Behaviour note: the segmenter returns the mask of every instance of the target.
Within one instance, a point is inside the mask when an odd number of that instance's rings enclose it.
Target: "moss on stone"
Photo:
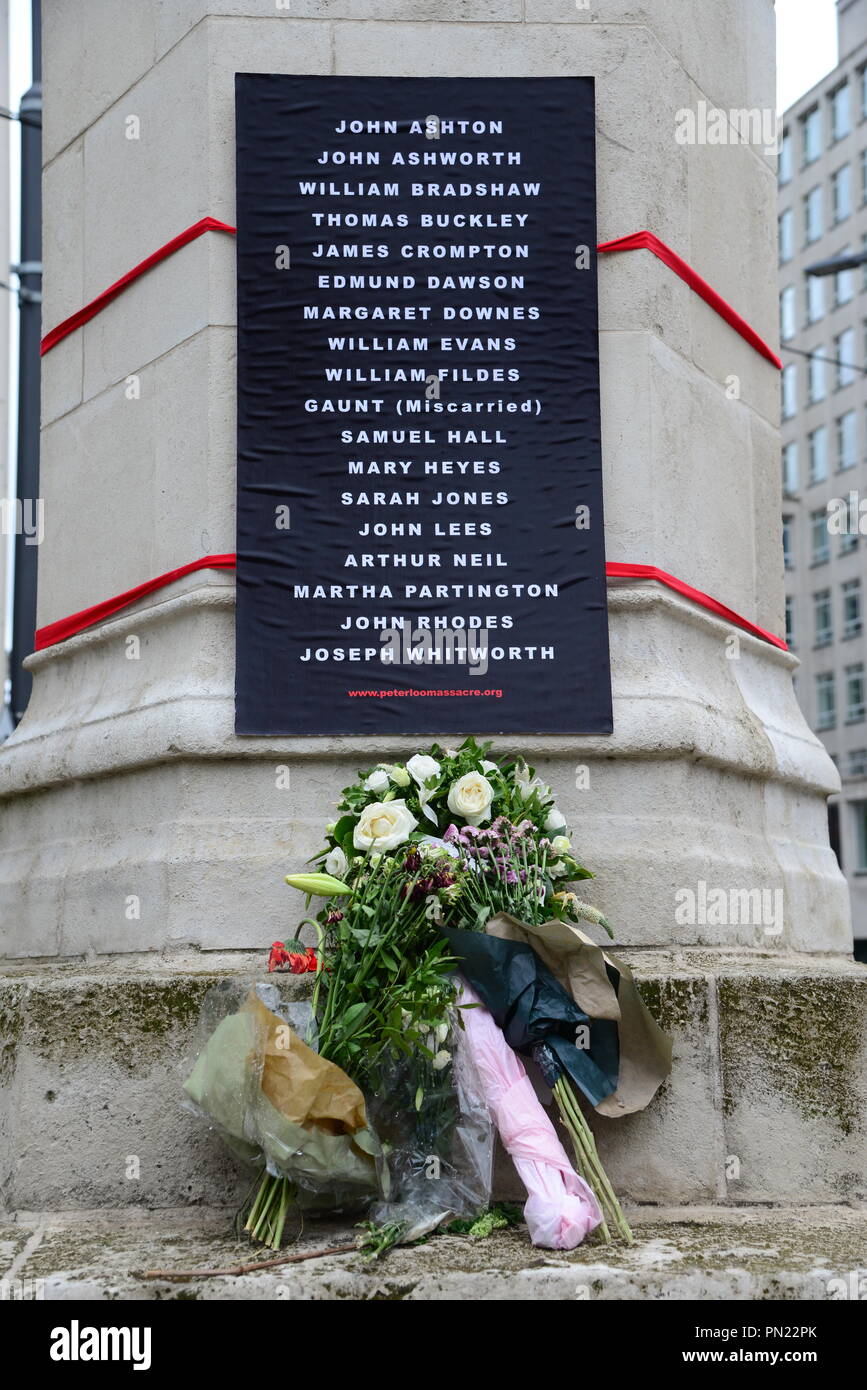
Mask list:
[[[56,989],[38,989],[31,992],[26,1009],[26,1026],[29,1046],[46,1060],[67,1061],[83,1056],[110,1052],[116,1060],[135,1070],[145,1056],[157,1055],[166,1036],[174,1031],[185,1031],[197,1022],[204,997],[212,981],[203,978],[173,979],[164,981],[134,979],[109,983],[81,981]]]
[[[43,1059],[57,1062],[107,1053],[134,1072],[143,1062],[164,1057],[165,1040],[171,1035],[188,1035],[197,1025],[207,993],[215,985],[233,977],[174,974],[164,979],[153,977],[102,980],[84,978],[53,987],[30,989],[24,1011],[28,1045]],[[302,977],[270,977],[284,997],[300,998],[311,992],[307,986],[298,985]]]
[[[744,1093],[755,1094],[757,1079],[807,1118],[832,1122],[843,1135],[850,1135],[858,1127],[865,1103],[860,1084],[867,1037],[865,1022],[866,982],[856,978],[747,976],[721,978],[719,985],[720,1023],[724,1112],[732,1115]]]
[[[24,985],[5,981],[0,988],[0,1086],[9,1085],[15,1070],[21,1027],[21,1002],[24,991]]]
[[[682,1032],[694,1026],[705,1031],[708,1021],[708,986],[706,980],[698,977],[678,976],[660,976],[636,981],[643,1000],[653,1017],[666,1033]]]

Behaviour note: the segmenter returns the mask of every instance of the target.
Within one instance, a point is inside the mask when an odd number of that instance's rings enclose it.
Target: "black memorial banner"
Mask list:
[[[609,733],[612,729],[600,453],[595,204],[594,88],[592,78],[360,78],[238,74],[237,83],[238,456],[236,730],[245,735]]]

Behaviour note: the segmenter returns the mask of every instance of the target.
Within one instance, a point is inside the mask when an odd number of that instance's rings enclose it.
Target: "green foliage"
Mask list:
[[[570,881],[592,877],[574,856],[566,834],[544,828],[555,809],[553,791],[521,757],[491,757],[491,742],[468,737],[456,750],[435,743],[421,753],[438,765],[422,786],[403,764],[382,763],[359,771],[356,780],[342,792],[337,820],[328,826],[327,843],[313,861],[322,865],[331,850],[341,850],[347,861],[338,873],[350,892],[328,899],[316,916],[318,966],[314,996],[322,1054],[342,1067],[363,1087],[377,1071],[382,1055],[418,1057],[420,1071],[434,1058],[426,1040],[442,1024],[455,993],[454,964],[440,930],[442,925],[483,930],[490,917],[501,910],[535,923],[555,918],[572,921],[587,917],[608,928],[601,915],[565,890]],[[403,799],[418,824],[403,843],[385,852],[355,850],[354,837],[359,817],[370,804]],[[453,784],[469,773],[486,778],[494,796],[477,832],[447,806]],[[460,836],[449,852],[425,841]],[[374,773],[376,789],[365,785]]]
[[[359,1237],[358,1243],[359,1249],[368,1260],[372,1260],[380,1258],[398,1243],[406,1227],[406,1222],[392,1222],[382,1225],[378,1225],[372,1221],[359,1223],[359,1228],[365,1233]]]
[[[426,1052],[421,1037],[441,1025],[455,993],[454,963],[436,919],[428,914],[428,898],[440,899],[435,892],[418,894],[414,890],[420,874],[414,875],[400,866],[388,872],[358,874],[350,898],[335,899],[320,916],[320,964],[315,995],[321,1054],[345,1069],[361,1086],[377,1068],[382,1050],[399,1053]],[[449,869],[452,862],[444,855],[444,863]]]
[[[494,1205],[474,1219],[457,1220],[448,1224],[445,1229],[448,1234],[467,1234],[475,1239],[484,1239],[495,1230],[507,1228],[522,1224],[523,1214],[521,1206],[516,1203],[499,1203]]]

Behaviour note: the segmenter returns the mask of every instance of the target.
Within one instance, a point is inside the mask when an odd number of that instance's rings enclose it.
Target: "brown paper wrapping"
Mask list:
[[[620,1063],[618,1086],[613,1094],[604,1098],[595,1108],[602,1115],[616,1117],[644,1109],[671,1070],[672,1043],[650,1014],[641,998],[630,970],[621,960],[598,945],[573,924],[553,920],[534,926],[501,912],[487,923],[486,933],[502,938],[529,944],[585,1013],[591,1018],[615,1020],[618,1024]],[[616,974],[616,988],[610,977],[609,970]]]
[[[351,1135],[368,1128],[363,1094],[341,1068],[316,1053],[252,991],[244,1005],[253,1015],[263,1057],[262,1092],[276,1109],[289,1120],[302,1125],[312,1122],[334,1134],[347,1133]]]

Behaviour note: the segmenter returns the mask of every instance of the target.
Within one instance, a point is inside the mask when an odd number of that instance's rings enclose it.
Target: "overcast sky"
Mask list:
[[[777,38],[777,93],[778,111],[783,112],[837,64],[836,21],[836,0],[776,0]]]

